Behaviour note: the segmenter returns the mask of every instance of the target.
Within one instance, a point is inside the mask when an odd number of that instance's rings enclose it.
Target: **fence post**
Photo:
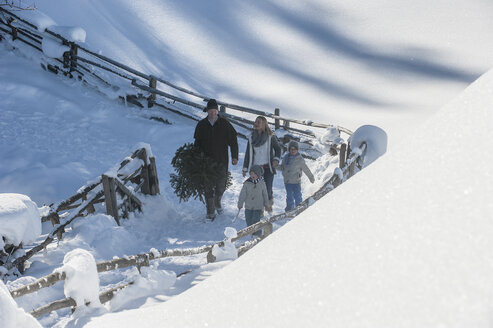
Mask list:
[[[280,121],[277,117],[275,120],[275,130],[278,130],[280,127]],[[275,114],[276,116],[280,116],[280,110],[279,108],[275,108]]]
[[[151,92],[150,96],[148,98],[148,108],[151,108],[156,100],[156,94]],[[155,89],[157,88],[157,80],[153,77],[151,77],[149,81],[149,87]]]
[[[207,254],[207,263],[212,263],[216,261],[216,257],[212,254],[212,248]]]
[[[12,34],[12,40],[16,40],[18,36],[17,31],[17,29],[13,26],[11,26]]]
[[[347,146],[344,142],[341,146],[339,156],[339,168],[343,168],[344,164],[345,166],[346,158],[346,154]]]
[[[70,51],[67,51],[63,53],[63,66],[65,69],[70,68]]]
[[[272,222],[271,224],[270,222],[265,225],[263,231],[264,229],[264,234],[263,236],[264,238],[269,235],[273,232],[273,227]]]
[[[142,160],[144,162],[144,166],[142,168],[141,172],[141,176],[144,181],[142,186],[141,191],[143,194],[150,195],[151,193],[151,189],[149,175],[150,166],[147,159],[147,153],[145,149],[143,149],[143,151],[139,154],[138,158]]]
[[[53,227],[58,224],[60,224],[60,218],[57,212],[53,212],[49,214],[48,217]]]
[[[160,194],[159,183],[157,172],[155,157],[150,157],[149,160],[150,161],[149,166],[148,174],[149,182],[149,187],[150,195],[155,195]]]
[[[76,69],[77,65],[77,61],[78,49],[77,44],[73,42],[73,43],[70,44],[70,72],[74,71]]]
[[[150,195],[156,195],[160,193],[159,184],[156,165],[154,157],[150,157],[148,162],[146,150],[143,149],[138,158],[142,160],[144,163],[141,174],[142,178],[144,181],[141,190],[143,194]]]
[[[105,198],[105,202],[106,206],[107,214],[113,216],[118,225],[120,226],[116,196],[116,186],[114,178],[106,176],[107,175],[102,175],[102,181]]]

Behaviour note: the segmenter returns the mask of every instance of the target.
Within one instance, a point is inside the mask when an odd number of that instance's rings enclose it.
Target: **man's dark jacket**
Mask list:
[[[228,167],[229,158],[228,157],[228,145],[231,149],[232,157],[238,159],[238,150],[237,133],[233,126],[224,118],[219,116],[214,125],[209,122],[207,117],[199,121],[195,129],[194,137],[195,139],[195,146],[199,147],[205,154],[215,160],[215,161]]]

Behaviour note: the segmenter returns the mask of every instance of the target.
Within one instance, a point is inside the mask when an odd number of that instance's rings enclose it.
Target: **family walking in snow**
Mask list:
[[[299,147],[297,141],[291,141],[288,146],[288,151],[281,160],[282,149],[277,137],[268,125],[267,118],[258,115],[254,123],[252,132],[249,136],[244,159],[242,173],[244,178],[249,173],[249,178],[244,181],[237,204],[239,210],[245,207],[245,218],[248,226],[257,223],[264,215],[264,210],[272,214],[273,194],[272,187],[276,170],[281,170],[286,190],[286,211],[290,211],[302,202],[301,181],[302,173],[306,174],[312,184],[316,180],[299,152]],[[194,135],[196,147],[219,164],[219,178],[213,186],[205,191],[206,215],[207,219],[214,220],[217,214],[223,214],[221,200],[227,184],[229,155],[228,147],[231,151],[231,160],[233,165],[238,164],[238,150],[237,133],[233,126],[224,118],[218,115],[218,105],[215,99],[210,99],[204,109],[208,116],[197,123]]]

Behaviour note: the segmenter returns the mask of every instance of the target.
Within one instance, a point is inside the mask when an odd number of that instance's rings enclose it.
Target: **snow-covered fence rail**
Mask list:
[[[202,117],[196,113],[204,108],[203,101],[208,101],[211,97],[180,87],[162,78],[141,72],[117,61],[88,49],[82,46],[69,36],[64,36],[47,28],[41,31],[36,25],[20,17],[8,10],[0,7],[0,31],[11,36],[12,40],[21,42],[43,52],[43,45],[45,38],[56,39],[66,50],[57,58],[46,58],[47,64],[42,67],[56,74],[61,73],[70,77],[76,77],[80,80],[103,91],[107,89],[118,90],[119,97],[125,101],[136,105],[142,108],[147,107],[157,106],[194,120],[198,120]],[[230,103],[218,100],[222,115],[226,115],[226,108],[248,114],[265,116],[276,130],[282,128],[292,133],[293,138],[300,140],[297,136],[314,137],[315,135],[309,128],[337,128],[340,133],[353,134],[349,129],[338,126],[294,119],[281,116],[279,108],[275,108],[273,113]],[[253,121],[246,118],[227,113],[227,118],[233,123],[239,125],[246,123],[250,129]],[[131,82],[127,85],[118,82],[118,88],[108,75]],[[165,86],[170,92],[158,88],[158,83]],[[164,102],[157,102],[157,96],[164,98]],[[290,123],[301,126],[297,128],[290,126]],[[189,100],[194,97],[198,102]]]
[[[152,155],[150,148],[143,147],[134,151],[132,155],[121,162],[119,168],[113,173],[104,174],[94,182],[84,188],[76,194],[54,206],[47,215],[41,218],[42,222],[50,221],[54,227],[45,240],[27,251],[24,255],[4,264],[5,268],[9,270],[16,268],[22,273],[24,269],[25,262],[35,254],[44,249],[56,239],[61,240],[66,227],[76,219],[95,212],[95,205],[104,202],[107,215],[112,215],[119,226],[121,217],[127,218],[130,211],[142,211],[142,203],[136,194],[137,192],[150,195],[155,195],[160,193],[155,159]],[[62,212],[66,214],[62,224],[60,220]]]

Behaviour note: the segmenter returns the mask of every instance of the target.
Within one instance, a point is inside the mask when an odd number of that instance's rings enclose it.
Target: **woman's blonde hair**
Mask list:
[[[274,134],[274,133],[269,127],[267,120],[264,116],[259,116],[255,119],[260,119],[263,123],[263,131],[267,133],[269,136]]]

